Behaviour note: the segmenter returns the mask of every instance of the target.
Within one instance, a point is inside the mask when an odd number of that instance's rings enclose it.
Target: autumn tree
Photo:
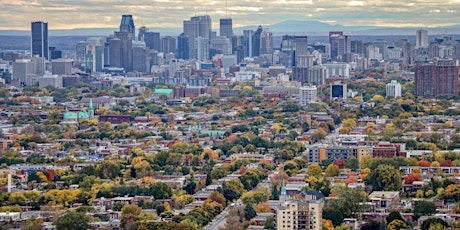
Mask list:
[[[54,223],[56,225],[56,229],[59,230],[74,230],[89,229],[89,225],[90,219],[86,214],[78,212],[71,212],[69,213],[64,215],[58,218]]]
[[[322,177],[322,170],[320,166],[318,165],[320,164],[313,164],[309,165],[306,171],[306,173],[310,176],[312,176],[318,178]]]
[[[330,165],[329,165],[325,171],[325,176],[328,177],[334,177],[339,175],[340,174],[340,170],[339,167],[333,164],[332,164]]]
[[[400,171],[389,165],[379,165],[376,169],[371,171],[369,175],[367,176],[366,181],[367,183],[372,185],[374,191],[399,191],[402,186],[402,177]]]

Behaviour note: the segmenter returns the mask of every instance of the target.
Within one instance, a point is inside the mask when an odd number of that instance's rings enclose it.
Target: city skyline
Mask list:
[[[386,1],[350,0],[328,1],[308,0],[252,1],[242,0],[226,1],[207,0],[203,1],[187,0],[162,0],[148,1],[144,0],[130,1],[121,1],[114,6],[113,1],[103,0],[61,1],[56,0],[46,1],[41,0],[23,1],[0,0],[4,11],[8,14],[3,14],[0,26],[0,30],[26,30],[31,21],[44,21],[50,23],[50,29],[101,28],[113,28],[118,26],[120,14],[132,14],[135,22],[140,26],[144,25],[151,28],[176,28],[182,26],[182,21],[196,15],[210,15],[213,20],[212,28],[218,28],[219,18],[232,18],[234,27],[261,25],[268,25],[288,20],[315,20],[332,24],[341,24],[347,26],[381,26],[402,27],[406,26],[421,27],[431,27],[455,25],[455,21],[459,21],[460,0],[451,0],[440,2],[424,0],[414,0],[409,2],[399,1]]]

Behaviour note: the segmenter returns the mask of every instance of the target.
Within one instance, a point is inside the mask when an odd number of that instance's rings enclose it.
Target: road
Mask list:
[[[204,230],[217,230],[220,228],[224,228],[226,224],[226,220],[230,210],[232,208],[230,204],[218,216],[213,219],[214,220],[204,227]],[[278,169],[277,171],[272,172],[265,180],[259,183],[257,187],[262,186],[266,187],[270,192],[270,184],[271,184],[269,179],[276,173],[278,173]],[[240,198],[235,202],[235,206],[243,205],[243,204]],[[257,189],[256,187],[254,190]]]

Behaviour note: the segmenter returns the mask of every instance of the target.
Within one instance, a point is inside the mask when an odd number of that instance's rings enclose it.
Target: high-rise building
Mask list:
[[[259,26],[257,30],[254,33],[252,37],[252,55],[253,57],[257,57],[260,56],[261,44],[261,35],[263,31],[262,26]]]
[[[145,73],[146,72],[150,72],[150,61],[148,53],[149,53],[149,49],[147,48],[145,43],[141,41],[138,41],[133,43],[133,71]]]
[[[127,32],[132,34],[132,39],[136,38],[135,37],[135,27],[132,15],[122,15],[122,17],[120,25],[120,31],[118,32]]]
[[[392,80],[391,82],[386,85],[386,97],[392,97],[394,98],[401,97],[401,84],[396,81],[397,80]]]
[[[178,47],[177,58],[182,59],[189,59],[189,41],[188,36],[183,33],[178,37]]]
[[[423,63],[416,66],[414,87],[415,95],[418,96],[422,96],[433,97],[443,95],[449,95],[458,96],[458,88],[459,64],[459,60],[440,60],[430,63]]]
[[[310,86],[300,87],[299,90],[299,102],[300,106],[305,107],[312,103],[316,103],[317,101],[317,87],[313,85],[314,86]]]
[[[115,32],[115,37],[119,39],[121,44],[120,50],[121,66],[126,72],[131,72],[133,69],[133,63],[132,59],[133,57],[132,55],[133,33],[129,32]]]
[[[59,75],[71,75],[72,65],[72,60],[68,59],[57,59],[52,61],[52,74]]]
[[[248,57],[252,57],[253,55],[253,41],[254,31],[250,30],[244,30],[243,32],[242,45],[244,46],[245,52],[245,56]]]
[[[166,36],[161,39],[162,47],[161,51],[166,54],[169,53],[175,53],[176,51],[176,40],[175,38],[170,36]]]
[[[273,34],[267,29],[266,29],[261,33],[260,38],[260,54],[272,54],[273,52],[274,47],[273,46]]]
[[[344,33],[341,31],[331,31],[333,32],[329,32],[329,41],[331,49],[331,58],[336,60],[339,55],[339,41],[342,36],[344,36]]]
[[[416,48],[427,47],[428,47],[428,31],[423,29],[421,29],[416,31]]]
[[[220,19],[220,36],[224,36],[228,38],[228,39],[232,39],[233,33],[232,23],[232,19],[231,18],[227,18],[225,19]]]
[[[195,53],[197,52],[194,53],[194,46],[196,43],[196,39],[200,37],[208,41],[210,40],[212,31],[212,23],[211,19],[209,15],[204,15],[206,16],[198,16],[192,17],[190,18],[192,19],[183,21],[183,33],[188,37],[189,41],[189,57],[194,58],[198,58],[192,54],[197,54]]]
[[[382,56],[383,59],[386,60],[387,60],[388,56],[387,43],[387,41],[383,39],[377,39],[373,42],[373,46],[379,48],[379,51]]]
[[[146,33],[150,30],[147,27],[143,26],[139,28],[138,39],[138,41],[144,41],[144,37],[145,33]]]
[[[154,50],[161,51],[161,44],[160,33],[156,32],[147,32],[145,33],[144,34],[144,41],[149,49]]]
[[[40,21],[36,21],[31,23],[31,55],[33,56],[37,55],[46,59],[49,60],[49,54],[48,33],[48,23]]]

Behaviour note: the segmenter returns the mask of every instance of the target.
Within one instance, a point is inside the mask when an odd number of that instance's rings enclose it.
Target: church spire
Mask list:
[[[90,119],[94,118],[94,109],[92,99],[91,97],[89,103],[89,109],[88,107]]]
[[[286,192],[286,188],[284,178],[282,181],[281,193],[280,196],[280,200],[282,201],[286,201],[286,196],[287,196]]]

